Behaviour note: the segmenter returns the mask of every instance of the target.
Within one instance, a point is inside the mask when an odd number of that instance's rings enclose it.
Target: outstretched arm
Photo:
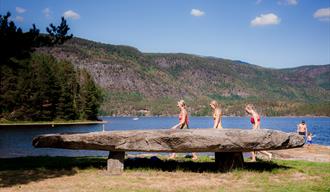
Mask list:
[[[180,124],[181,123],[177,124],[170,128],[171,129],[176,129],[180,128]]]
[[[222,125],[222,112],[223,111],[219,110],[219,120],[220,118],[219,123],[219,128],[223,129],[221,128],[223,128]]]

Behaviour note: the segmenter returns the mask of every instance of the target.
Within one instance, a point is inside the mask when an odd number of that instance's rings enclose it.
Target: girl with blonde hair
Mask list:
[[[248,104],[247,106],[246,104],[245,111],[250,115],[251,115],[250,121],[253,126],[252,128],[255,129],[260,129],[260,115],[256,112],[255,108],[252,104]],[[272,154],[266,151],[259,151],[259,152],[264,154],[268,156],[269,158],[270,161],[272,157]],[[252,161],[256,161],[256,152],[254,151],[252,152],[251,153],[252,157]]]
[[[170,129],[184,129],[189,128],[189,123],[188,114],[186,109],[186,105],[184,101],[185,100],[181,100],[177,102],[177,106],[180,110],[179,119],[179,124],[177,124]]]
[[[213,128],[220,129],[224,128],[222,126],[222,112],[219,105],[217,101],[213,100],[212,100],[210,104],[211,109],[212,107],[213,113],[214,124]]]
[[[180,100],[179,102],[178,100],[177,106],[180,110],[179,119],[179,123],[172,127],[171,129],[188,129],[189,127],[189,121],[188,114],[184,100]],[[192,153],[192,158],[193,160],[197,160],[198,158],[196,154],[194,153]],[[170,155],[170,159],[172,159],[176,158],[176,153],[173,153]]]

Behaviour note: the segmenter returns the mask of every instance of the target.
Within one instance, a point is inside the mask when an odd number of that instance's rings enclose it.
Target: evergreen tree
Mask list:
[[[84,70],[80,73],[82,74],[83,82],[81,89],[81,93],[83,102],[83,111],[82,111],[84,118],[91,120],[98,120],[97,116],[98,112],[102,99],[102,94],[100,88],[97,87],[92,78],[86,70]]]
[[[20,28],[16,27],[15,23],[9,20],[10,12],[3,16],[0,14],[0,46],[1,50],[0,65],[1,69],[0,74],[0,120],[3,118],[11,120],[35,120],[74,119],[85,118],[93,120],[97,119],[98,108],[100,107],[101,97],[100,91],[89,74],[85,71],[77,73],[74,67],[71,63],[64,61],[57,61],[54,57],[47,55],[33,53],[36,47],[45,46],[50,46],[63,43],[72,37],[72,35],[67,35],[69,28],[64,18],[61,19],[61,24],[58,26],[51,24],[47,29],[48,34],[39,34],[39,31],[34,24],[29,31],[24,33]]]
[[[58,71],[60,72],[59,77],[59,81],[61,86],[61,90],[59,99],[57,107],[57,116],[62,119],[77,119],[79,116],[77,107],[76,103],[78,92],[78,81],[76,73],[72,64],[67,62],[62,62],[60,63],[61,69]]]

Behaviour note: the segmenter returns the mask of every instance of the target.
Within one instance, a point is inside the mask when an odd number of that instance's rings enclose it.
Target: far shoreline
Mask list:
[[[43,121],[45,122],[31,121],[20,122],[18,121],[16,122],[12,121],[14,122],[9,121],[5,123],[0,123],[0,127],[5,127],[22,126],[50,126],[55,127],[53,126],[59,125],[63,126],[64,125],[85,125],[104,124],[109,122],[107,121],[103,121],[105,120],[97,121],[82,120],[78,121]]]

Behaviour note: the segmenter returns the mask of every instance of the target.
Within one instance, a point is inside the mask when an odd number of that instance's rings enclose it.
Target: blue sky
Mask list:
[[[330,0],[185,0],[93,0],[0,0],[0,14],[4,14],[9,10],[12,14],[12,19],[26,31],[34,22],[43,32],[49,23],[58,24],[61,16],[65,16],[71,28],[71,32],[76,36],[100,42],[133,46],[144,52],[180,52],[238,60],[244,61],[266,67],[275,68],[284,68],[308,65],[330,64]]]

